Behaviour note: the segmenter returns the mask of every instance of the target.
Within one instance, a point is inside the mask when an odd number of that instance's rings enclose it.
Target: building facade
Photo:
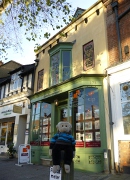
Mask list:
[[[129,102],[130,86],[129,87],[130,81],[129,75],[130,65],[130,58],[129,54],[130,42],[130,26],[129,28],[130,20],[130,1],[123,0],[111,1],[104,0],[103,2],[107,10],[107,19],[106,17],[108,43],[109,61],[110,62],[109,66],[106,70],[109,90],[109,98],[110,112],[111,136],[113,140],[112,143],[113,155],[112,159],[115,166],[116,171],[121,172],[125,172],[130,165],[130,149],[129,151],[130,143],[130,118],[129,114],[130,110]]]
[[[0,153],[5,152],[7,152],[7,148],[8,144],[14,143],[16,150],[20,144],[27,144],[28,142],[29,132],[30,112],[30,102],[27,96],[32,94],[33,92],[34,73],[35,71],[35,64],[30,64],[32,65],[20,65],[20,67],[16,68],[8,73],[9,76],[0,79]]]
[[[107,93],[105,88],[106,84],[105,80],[106,76],[104,70],[108,65],[108,59],[106,27],[106,9],[101,1],[99,1],[90,8],[77,17],[77,19],[66,27],[41,46],[36,55],[39,60],[35,75],[34,94],[29,97],[32,106],[30,130],[30,143],[32,146],[32,162],[36,163],[40,163],[42,157],[48,158],[49,146],[49,141],[51,137],[56,131],[56,124],[60,121],[69,121],[72,125],[72,133],[76,140],[76,155],[74,159],[74,167],[77,169],[96,172],[100,172],[104,170],[104,153],[109,147],[110,142],[108,116],[106,116],[106,109],[104,103],[104,99],[108,99],[102,94]],[[105,120],[105,119],[107,119],[107,125]]]

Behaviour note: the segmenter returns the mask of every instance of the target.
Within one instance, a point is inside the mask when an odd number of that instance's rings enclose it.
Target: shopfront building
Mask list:
[[[74,159],[74,164],[75,168],[88,171],[101,172],[104,168],[104,151],[107,147],[106,132],[106,128],[104,111],[103,98],[103,78],[101,74],[95,77],[91,77],[87,75],[80,76],[75,78],[54,88],[49,89],[39,93],[31,98],[32,107],[32,111],[31,136],[30,142],[32,146],[32,160],[35,163],[40,163],[40,158],[44,157],[48,158],[49,154],[49,141],[51,137],[56,131],[56,126],[59,121],[69,121],[72,125],[72,133],[76,140],[76,155]]]
[[[114,144],[113,148],[114,154],[114,161],[116,165],[116,170],[119,172],[124,172],[129,171],[130,161],[130,79],[128,75],[130,70],[130,61],[128,61],[120,64],[114,67],[114,66],[108,69],[107,70],[108,74],[108,78],[110,85],[110,90],[111,108],[112,112],[113,132],[113,138]]]
[[[41,158],[49,158],[49,140],[56,132],[56,126],[59,121],[69,121],[72,125],[72,134],[76,140],[76,155],[74,159],[74,167],[78,169],[94,172],[102,172],[104,169],[104,150],[109,149],[110,148],[109,144],[110,139],[109,134],[109,118],[105,112],[107,108],[107,103],[105,104],[106,98],[107,100],[105,82],[105,72],[104,70],[108,65],[107,42],[105,17],[106,19],[106,12],[102,1],[98,1],[91,8],[83,12],[81,16],[78,16],[75,20],[46,42],[38,49],[36,55],[39,61],[35,75],[34,90],[34,94],[29,97],[31,104],[30,134],[29,142],[32,146],[32,163],[41,163]],[[60,36],[63,32],[64,36]],[[107,123],[107,129],[106,126],[106,121]],[[108,134],[108,139],[106,134]]]

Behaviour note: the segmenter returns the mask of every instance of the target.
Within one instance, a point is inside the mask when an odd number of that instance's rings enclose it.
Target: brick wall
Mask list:
[[[111,66],[119,63],[119,56],[118,45],[118,41],[116,25],[115,13],[113,9],[112,10],[111,2],[113,1],[109,0],[104,0],[102,1],[107,9],[107,18],[106,22],[107,26],[108,46],[109,56],[109,65]],[[124,47],[127,46],[129,47],[129,52],[130,50],[130,10],[124,17],[119,20],[119,25],[121,41],[122,57],[122,61],[125,61],[130,59],[130,54],[125,54],[124,51]],[[130,1],[128,0],[115,0],[118,1],[118,16],[125,12],[129,7],[130,9]]]

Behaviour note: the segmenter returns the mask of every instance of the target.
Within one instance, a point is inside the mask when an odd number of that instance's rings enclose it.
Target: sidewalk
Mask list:
[[[18,160],[16,159],[9,159],[6,157],[1,157],[0,155],[0,180],[49,180],[49,167],[40,165],[23,165],[22,167],[14,165],[17,164],[18,162]],[[75,171],[74,174],[74,180],[130,180],[130,174],[117,174],[111,175],[113,174],[95,173],[89,173],[77,171]]]

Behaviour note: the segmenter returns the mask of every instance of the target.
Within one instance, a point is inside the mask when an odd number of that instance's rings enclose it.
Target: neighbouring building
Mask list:
[[[27,144],[28,142],[29,132],[30,112],[30,100],[26,97],[30,95],[33,93],[34,81],[34,76],[36,65],[34,62],[33,64],[25,65],[20,65],[19,67],[15,66],[14,67],[16,68],[8,72],[8,76],[1,78],[0,79],[0,153],[5,152],[7,152],[7,145],[13,142],[17,150],[20,144]],[[12,65],[12,61],[7,63]],[[6,69],[11,69],[13,68],[9,67]],[[13,64],[15,64],[14,60]],[[0,71],[1,73],[1,68]]]
[[[21,64],[16,62],[12,60],[6,63],[2,63],[4,62],[0,61],[0,78],[6,77],[10,75],[8,73],[13,70],[21,66]]]
[[[49,144],[50,137],[56,132],[56,124],[60,121],[68,120],[72,125],[72,133],[76,140],[76,156],[74,159],[74,167],[77,169],[94,172],[101,172],[105,170],[104,164],[105,162],[104,155],[110,147],[109,118],[106,109],[108,109],[107,102],[105,106],[105,101],[107,101],[106,88],[106,75],[104,70],[108,67],[108,48],[107,43],[106,20],[106,8],[100,0],[80,15],[78,12],[75,13],[77,17],[75,21],[71,23],[41,46],[36,55],[39,60],[35,75],[34,94],[29,97],[32,105],[30,131],[30,143],[32,146],[32,162],[37,163],[41,163],[41,158],[48,158]],[[62,33],[64,36],[59,35]]]
[[[130,172],[130,115],[130,78],[129,74],[130,70],[130,1],[126,0],[118,0],[114,1],[110,0],[102,0],[107,10],[107,16],[106,20],[107,26],[108,48],[109,54],[109,66],[106,70],[107,74],[107,80],[109,89],[108,93],[109,97],[110,117],[111,132],[112,142],[112,160],[115,167],[116,171],[121,172]]]

